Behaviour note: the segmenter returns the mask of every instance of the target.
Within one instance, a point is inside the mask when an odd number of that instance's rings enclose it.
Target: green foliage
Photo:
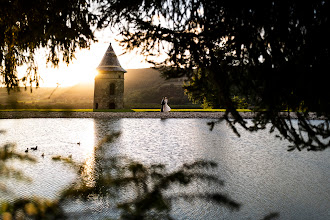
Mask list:
[[[93,32],[91,28],[95,19],[94,15],[90,11],[90,1],[81,0],[53,1],[36,0],[32,1],[16,0],[11,1],[5,0],[0,0],[0,73],[2,77],[2,81],[8,89],[17,88],[20,81],[27,85],[34,83],[38,86],[40,78],[38,71],[38,67],[34,59],[37,50],[41,48],[47,49],[47,55],[46,60],[56,67],[61,60],[69,64],[74,57],[74,54],[77,48],[88,48],[91,42],[95,41]],[[27,64],[27,70],[26,74],[23,78],[19,79],[17,73],[17,67]]]
[[[232,99],[233,102],[235,107],[237,108],[235,109],[247,109],[248,107],[248,103],[247,103],[245,98],[241,98],[238,96],[234,96]]]
[[[0,213],[1,219],[5,220],[18,219],[31,219],[35,220],[40,219],[49,220],[62,219],[66,219],[63,211],[60,205],[55,201],[50,201],[37,198],[31,199],[19,199],[15,201],[10,203],[6,202],[0,203]]]
[[[88,48],[94,37],[91,27],[96,21],[99,28],[108,27],[117,28],[123,38],[120,42],[128,51],[138,48],[147,59],[163,72],[166,78],[188,77],[190,81],[185,87],[191,99],[207,107],[222,107],[227,109],[225,118],[232,128],[238,122],[243,128],[253,131],[265,128],[267,124],[273,125],[282,136],[290,141],[296,149],[323,150],[329,147],[330,127],[329,117],[330,109],[330,101],[326,76],[327,65],[330,61],[329,45],[330,9],[329,2],[321,0],[305,2],[301,1],[270,1],[254,2],[199,0],[160,0],[142,1],[95,0],[98,4],[95,13],[90,12],[90,4],[95,1],[25,1],[21,0],[9,1],[2,0],[0,11],[0,69],[3,80],[8,89],[17,88],[20,79],[25,84],[38,83],[39,79],[34,58],[36,50],[40,48],[47,48],[47,61],[56,66],[61,59],[68,64],[72,58],[77,48]],[[235,95],[245,100],[259,112],[256,116],[252,127],[247,125],[236,109],[237,103],[232,99]],[[320,127],[313,126],[308,119],[308,112],[316,112],[318,116],[323,116],[325,120]],[[290,114],[285,118],[278,113],[284,110],[298,112],[298,127],[292,126]],[[21,79],[17,77],[17,67],[26,63],[28,67],[26,76]],[[165,52],[169,55],[163,62],[157,63],[153,60],[160,52]],[[303,133],[307,133],[308,139],[304,138]],[[233,117],[233,121],[229,120],[229,114]]]
[[[330,127],[329,119],[330,107],[330,100],[326,78],[327,65],[330,61],[329,45],[330,31],[330,5],[328,1],[319,0],[306,2],[298,1],[256,1],[252,2],[201,0],[141,1],[130,1],[123,4],[120,0],[101,1],[99,26],[111,26],[119,29],[122,37],[121,44],[128,50],[137,49],[151,61],[158,53],[166,51],[169,56],[162,62],[154,63],[163,73],[165,77],[170,78],[186,76],[191,81],[185,87],[191,99],[206,106],[216,107],[220,106],[227,109],[225,118],[232,128],[237,123],[247,130],[254,131],[265,128],[267,124],[273,125],[282,136],[290,141],[296,149],[323,150],[329,147]],[[237,102],[231,98],[235,96],[243,98],[259,112],[255,118],[253,126],[248,126],[236,109]],[[324,116],[325,120],[322,124],[323,130],[312,126],[308,118],[308,112],[315,112],[320,116]],[[295,112],[302,111],[298,113],[298,126],[292,126],[290,114],[284,118],[278,113],[284,109]],[[235,120],[229,120],[229,113]],[[307,140],[302,134],[307,133]]]
[[[194,101],[194,103],[199,103],[201,104],[203,108],[223,108],[224,106],[218,101],[219,97],[218,96],[219,90],[213,85],[212,80],[206,76],[207,77],[202,77],[203,74],[199,69],[196,74],[197,75],[192,76],[190,79],[189,83],[184,85],[185,90],[188,95],[189,99]],[[166,68],[166,74],[168,74],[170,70]],[[170,73],[171,75],[176,73]]]

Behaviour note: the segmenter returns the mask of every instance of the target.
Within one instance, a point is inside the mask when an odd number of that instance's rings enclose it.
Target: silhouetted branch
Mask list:
[[[80,198],[84,200],[88,199],[92,196],[105,199],[112,200],[118,197],[120,191],[120,200],[116,206],[123,211],[121,217],[123,219],[144,219],[148,217],[155,216],[162,219],[172,219],[169,214],[172,207],[172,201],[181,198],[188,200],[197,199],[212,201],[219,205],[223,205],[234,210],[239,210],[239,204],[225,196],[217,192],[213,193],[203,192],[198,193],[194,192],[184,194],[180,193],[174,196],[169,195],[165,192],[172,186],[186,186],[190,184],[198,182],[207,183],[218,186],[223,186],[223,181],[219,180],[215,175],[207,174],[209,170],[217,167],[216,163],[208,161],[197,161],[188,164],[184,164],[174,171],[168,172],[166,168],[163,164],[155,164],[148,166],[125,157],[112,157],[106,156],[106,146],[117,138],[121,134],[115,133],[109,135],[102,139],[96,144],[95,151],[95,164],[92,184],[87,184],[88,180],[85,180],[83,175],[81,175],[81,180],[76,183],[76,185],[64,191],[61,197],[62,202],[71,198]],[[123,194],[123,192],[130,192],[130,195]],[[83,164],[82,169],[79,173],[83,174]]]
[[[22,161],[35,162],[36,160],[32,157],[26,154],[21,154],[16,152],[15,149],[15,145],[13,144],[6,144],[0,147],[0,177],[4,177],[6,178],[11,177],[15,178],[19,180],[30,181],[30,179],[24,175],[23,171],[16,169],[7,166],[6,163],[8,160],[15,159]],[[6,186],[1,186],[0,190],[5,191],[6,191]]]
[[[274,219],[279,218],[280,214],[279,216],[279,213],[275,212],[273,213],[271,213],[265,216],[262,220],[270,220]]]

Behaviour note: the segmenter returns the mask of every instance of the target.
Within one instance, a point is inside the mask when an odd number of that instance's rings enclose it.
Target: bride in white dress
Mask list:
[[[167,102],[168,104],[168,100],[166,96],[164,100],[165,103],[163,109],[164,112],[168,112],[172,109],[168,106]]]

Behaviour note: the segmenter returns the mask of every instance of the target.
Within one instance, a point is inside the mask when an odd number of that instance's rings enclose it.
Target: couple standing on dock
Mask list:
[[[161,112],[168,112],[172,109],[168,106],[168,103],[167,105],[168,101],[167,97],[163,97],[162,101],[161,102]]]

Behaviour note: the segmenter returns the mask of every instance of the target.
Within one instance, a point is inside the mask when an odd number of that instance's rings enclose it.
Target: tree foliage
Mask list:
[[[0,0],[0,72],[3,82],[9,90],[18,87],[20,82],[24,82],[25,86],[34,83],[38,86],[40,78],[37,65],[34,58],[38,49],[43,48],[47,49],[47,54],[46,61],[50,63],[56,67],[61,59],[68,64],[74,58],[74,54],[78,48],[88,48],[95,39],[92,30],[93,21],[95,17],[90,10],[90,0],[61,0],[53,1],[49,0],[45,1],[41,0],[26,1],[22,0]],[[24,65],[24,63],[27,67],[27,72],[23,78],[19,78],[17,74],[17,67]]]
[[[2,146],[0,146],[0,178],[15,178],[19,180],[30,180],[19,170],[15,169],[11,167],[6,164],[9,160],[13,160],[14,159],[24,161],[35,162],[35,159],[26,155],[21,154],[16,152],[14,144],[9,143]],[[3,192],[8,192],[8,190],[4,184],[0,183],[0,193]],[[0,129],[0,134],[2,133]]]
[[[169,78],[186,76],[191,80],[185,87],[193,100],[214,107],[224,106],[227,110],[225,118],[232,127],[237,123],[249,130],[254,131],[265,128],[268,123],[272,125],[271,131],[279,131],[281,136],[293,143],[293,149],[323,150],[329,146],[330,128],[329,118],[330,106],[330,99],[326,81],[327,65],[330,60],[329,50],[330,28],[330,18],[329,1],[319,0],[309,2],[292,0],[287,1],[273,0],[260,1],[176,0],[89,0],[45,1],[1,0],[0,17],[0,71],[7,88],[16,88],[20,80],[17,76],[16,68],[23,64],[29,64],[26,76],[21,80],[26,83],[38,82],[37,66],[34,61],[34,56],[37,49],[43,47],[48,49],[47,60],[56,66],[61,59],[68,63],[73,58],[76,48],[87,48],[94,39],[91,28],[95,21],[98,28],[115,27],[123,38],[120,42],[127,50],[139,49],[142,54]],[[237,104],[235,96],[245,100],[256,113],[252,126],[247,124],[236,110]],[[309,119],[310,112],[314,112],[325,120],[316,126]],[[166,52],[169,57],[162,62],[155,63],[154,58],[161,52]],[[297,124],[292,123],[290,112],[296,112]],[[93,2],[97,3],[97,10],[92,13],[90,7]],[[280,114],[283,110],[288,111],[286,115]],[[230,121],[229,114],[234,119]]]
[[[14,201],[7,201],[0,197],[0,219],[64,219],[64,213],[62,209],[59,205],[57,201],[50,201],[35,197],[31,198],[15,198]],[[15,160],[18,161],[27,161],[32,163],[36,162],[36,159],[26,154],[22,154],[17,152],[15,148],[15,144],[8,143],[0,146],[0,180],[3,180],[11,178],[17,181],[23,181],[27,182],[31,181],[21,170],[15,169],[8,165],[8,162]],[[0,182],[0,195],[6,194],[13,195],[16,193],[6,187],[6,185]],[[6,131],[0,130],[0,135]]]
[[[131,1],[109,0],[99,2],[101,15],[97,26],[102,27],[109,26],[116,27],[124,38],[119,42],[129,50],[138,49],[152,62],[154,56],[160,52],[167,52],[168,58],[162,62],[155,63],[156,67],[160,68],[167,78],[189,76],[190,83],[185,86],[192,99],[215,107],[222,106],[226,107],[227,111],[225,118],[232,127],[237,122],[245,128],[252,131],[265,128],[267,124],[271,123],[272,127],[271,131],[278,130],[282,136],[293,143],[293,149],[323,150],[330,145],[328,139],[330,135],[329,123],[330,101],[326,77],[328,71],[327,66],[330,61],[329,47],[330,31],[330,17],[329,2],[321,0],[305,2],[301,1],[254,1],[182,0],[150,0]],[[248,126],[236,110],[237,103],[233,97],[238,95],[251,104],[251,108],[257,112],[253,126]],[[316,126],[309,121],[309,112],[314,112],[325,119],[320,125]],[[297,125],[293,125],[291,112],[296,112]],[[235,120],[228,119],[230,113]],[[287,111],[284,117],[281,111]]]
[[[87,162],[81,166],[79,173],[81,178],[68,189],[63,192],[61,200],[62,203],[69,202],[73,199],[78,199],[87,200],[93,197],[101,198],[105,201],[108,200],[115,205],[121,212],[120,219],[138,220],[147,219],[174,219],[171,215],[171,211],[174,206],[174,202],[182,199],[191,202],[209,202],[222,207],[225,207],[233,211],[238,211],[242,204],[240,204],[218,190],[223,186],[223,182],[216,175],[210,174],[212,170],[218,166],[215,162],[202,160],[184,164],[173,171],[169,171],[164,164],[157,164],[147,165],[124,156],[115,156],[107,152],[111,143],[120,136],[119,132],[104,136],[95,147],[95,166],[92,173],[86,172],[85,168],[89,166]],[[202,184],[206,186],[211,185],[218,189],[213,192],[185,189],[193,184]],[[77,164],[69,160],[70,164],[77,168]],[[68,159],[59,158],[60,161],[68,162]]]

